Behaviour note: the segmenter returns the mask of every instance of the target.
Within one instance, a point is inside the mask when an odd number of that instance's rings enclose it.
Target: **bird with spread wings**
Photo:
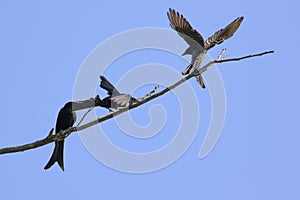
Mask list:
[[[183,15],[170,8],[167,14],[168,18],[170,22],[170,26],[184,39],[189,46],[181,56],[188,55],[192,55],[192,57],[190,65],[186,67],[185,71],[182,71],[182,75],[191,74],[195,72],[204,60],[207,51],[216,45],[220,44],[229,38],[233,36],[233,35],[237,30],[242,22],[244,18],[243,16],[239,17],[234,20],[224,28],[217,31],[210,37],[205,41],[202,36],[197,30],[193,28]],[[195,77],[196,78],[201,87],[206,88],[204,83],[201,75]]]

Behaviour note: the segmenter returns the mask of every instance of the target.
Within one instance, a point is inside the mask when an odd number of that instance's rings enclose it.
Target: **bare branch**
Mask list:
[[[143,97],[139,98],[138,97],[138,101],[142,101],[148,97],[149,97],[156,92],[159,87],[160,86],[155,86],[155,88]]]
[[[240,57],[228,59],[220,59],[225,51],[223,49],[220,55],[216,60],[210,62],[204,66],[200,68],[194,73],[187,76],[178,81],[172,85],[166,88],[160,92],[152,95],[152,90],[149,94],[149,97],[141,101],[136,102],[129,106],[121,109],[117,110],[97,119],[77,127],[72,127],[64,131],[61,131],[58,135],[53,135],[53,128],[49,133],[46,138],[27,144],[19,146],[11,147],[4,148],[0,149],[0,155],[3,154],[25,151],[45,145],[55,141],[58,141],[65,138],[74,132],[86,129],[97,124],[112,118],[118,115],[135,108],[140,106],[152,100],[161,96],[180,85],[191,78],[200,74],[207,70],[208,67],[212,66],[217,63],[237,61],[254,57],[261,56],[268,54],[274,53],[274,51],[267,51],[262,53],[244,56],[245,57]],[[91,98],[91,99],[73,104],[73,110],[78,110],[97,106],[98,98],[100,97]],[[157,87],[153,91],[153,93],[156,92]],[[80,121],[79,125],[82,122]]]
[[[217,60],[221,60],[223,56],[223,55],[227,49],[225,48],[223,48],[217,59]]]
[[[77,124],[76,126],[79,126],[87,115],[87,114],[93,110],[93,108],[89,108],[87,112],[85,113],[81,119]]]
[[[275,52],[273,49],[272,51],[268,51],[261,53],[248,55],[246,56],[236,58],[226,59],[215,61],[213,62],[217,63],[230,62],[234,61],[238,61],[249,58],[254,57],[262,56],[266,54],[276,53]]]
[[[55,141],[55,139],[53,139],[57,136],[53,135],[52,136],[54,128],[52,128],[46,138],[28,144],[12,147],[8,147],[0,149],[0,154],[5,154],[10,153],[21,152],[27,150],[33,149],[38,147],[43,146],[51,142]]]
[[[208,67],[215,65],[213,64],[228,62],[239,61],[241,60],[250,58],[255,57],[262,56],[266,54],[276,53],[275,52],[274,50],[270,51],[266,51],[261,53],[255,54],[251,54],[246,56],[233,58],[229,59],[223,59],[219,60],[217,59],[213,61],[211,61],[207,64],[204,66],[200,68],[191,75],[193,76],[199,76],[197,75],[201,74],[206,71]],[[220,55],[224,53],[223,49]]]

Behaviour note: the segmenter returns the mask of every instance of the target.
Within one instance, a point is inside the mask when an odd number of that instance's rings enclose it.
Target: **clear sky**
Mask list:
[[[205,38],[237,17],[243,15],[245,19],[237,33],[232,38],[210,51],[210,56],[216,58],[223,47],[227,47],[226,55],[233,57],[275,49],[275,54],[234,63],[227,63],[217,65],[224,83],[226,94],[226,119],[219,141],[210,153],[203,159],[199,159],[198,154],[210,122],[211,111],[210,106],[211,95],[209,90],[202,90],[193,79],[186,85],[192,88],[197,99],[201,113],[195,137],[186,151],[173,163],[162,169],[147,173],[138,174],[122,172],[104,164],[89,153],[76,132],[68,137],[65,146],[65,173],[56,164],[46,172],[43,168],[52,153],[54,145],[50,144],[33,150],[0,156],[1,199],[174,199],[299,199],[300,164],[299,159],[300,138],[298,129],[299,97],[298,79],[300,70],[298,65],[299,23],[299,5],[297,1],[238,1],[234,0],[222,1],[157,1],[57,1],[45,2],[30,0],[28,1],[0,1],[0,41],[1,71],[0,76],[2,113],[1,118],[2,129],[0,137],[0,148],[10,146],[23,144],[44,138],[55,124],[58,111],[68,101],[72,99],[74,85],[80,74],[84,61],[99,44],[122,32],[138,28],[151,27],[170,28],[166,13],[170,7],[180,11]],[[114,145],[129,152],[146,153],[158,151],[177,137],[177,130],[181,125],[179,102],[189,106],[189,100],[177,99],[170,93],[130,112],[132,118],[138,125],[141,134],[150,136],[142,139],[135,133],[125,133],[113,120],[107,121],[100,125],[105,135]],[[107,68],[104,74],[115,85],[122,76],[137,66],[152,63],[167,65],[180,74],[187,61],[168,52],[150,49],[145,49],[122,55]],[[152,89],[156,80],[160,79],[162,74],[153,75],[148,73],[138,77],[146,80],[150,79],[154,82],[135,92],[137,98]],[[154,136],[146,127],[155,119],[165,116],[163,125]],[[107,53],[114,53],[116,49],[135,42],[128,39],[117,45],[107,46]],[[103,156],[113,156],[107,150],[95,141],[95,145]],[[105,97],[105,93],[94,84],[89,90],[95,91],[90,97],[96,94]],[[106,114],[108,110],[96,108],[97,117]],[[189,120],[193,121],[198,108],[192,108]],[[131,160],[117,159],[117,163],[132,165]],[[86,81],[97,80],[99,74],[93,73]],[[104,53],[97,58],[100,64],[108,56]],[[119,90],[126,92],[131,92],[124,83]],[[92,128],[78,134],[88,135]],[[214,83],[207,81],[208,87]],[[181,53],[185,48],[178,48]],[[193,134],[187,131],[187,135]]]

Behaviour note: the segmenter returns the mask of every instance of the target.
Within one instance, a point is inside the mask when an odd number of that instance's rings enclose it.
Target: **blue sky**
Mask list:
[[[43,138],[54,125],[58,111],[66,102],[72,99],[73,87],[80,67],[91,51],[99,44],[112,36],[135,28],[152,27],[169,28],[166,12],[170,6],[180,11],[205,38],[237,17],[242,15],[246,18],[235,36],[209,52],[210,56],[215,58],[223,47],[228,48],[226,54],[233,57],[274,49],[276,54],[233,63],[221,64],[217,66],[223,79],[227,100],[225,124],[219,141],[211,153],[204,159],[199,159],[198,155],[210,117],[210,96],[208,90],[201,90],[194,79],[189,81],[200,103],[201,118],[197,134],[192,144],[178,160],[168,167],[151,173],[139,174],[126,173],[111,169],[94,158],[86,149],[76,133],[67,138],[65,149],[65,173],[56,165],[47,171],[42,170],[53,150],[53,144],[25,152],[0,156],[2,188],[1,199],[122,199],[251,199],[298,199],[300,195],[298,189],[300,174],[298,120],[299,107],[298,82],[299,69],[298,64],[299,24],[298,5],[296,1],[217,1],[213,2],[185,1],[128,1],[120,2],[111,0],[106,2],[94,1],[55,1],[44,3],[37,1],[1,1],[0,6],[0,21],[1,27],[0,48],[2,72],[0,76],[2,113],[1,117],[2,129],[0,147],[19,145]],[[162,104],[167,112],[175,112],[167,115],[166,124],[160,133],[148,140],[140,140],[122,133],[113,121],[107,121],[101,125],[107,136],[114,143],[129,151],[146,152],[160,148],[174,138],[179,119],[176,101],[170,93],[131,112],[138,125],[145,125],[149,123],[148,109],[154,104]],[[155,62],[173,66],[179,73],[188,62],[184,60],[161,51],[147,50],[121,56],[104,74],[115,84],[119,77],[137,65]],[[134,95],[140,96],[153,87],[149,86]],[[96,114],[101,115],[108,111],[98,108]],[[104,97],[106,93],[96,88],[97,93]]]

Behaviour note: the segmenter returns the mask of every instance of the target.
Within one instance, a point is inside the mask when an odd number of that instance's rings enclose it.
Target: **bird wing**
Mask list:
[[[56,125],[55,129],[56,133],[58,133],[62,130],[65,130],[73,126],[76,120],[76,116],[75,112],[72,112],[72,102],[69,102],[65,104],[64,107],[61,108],[57,117]]]
[[[236,32],[244,18],[243,16],[237,18],[224,28],[219,30],[216,32],[210,37],[206,40],[204,44],[204,48],[207,50],[223,42],[227,39],[233,36],[234,33]]]
[[[116,95],[120,94],[118,90],[103,76],[101,74],[100,78],[101,80],[100,87],[104,89],[108,92],[108,95],[112,96],[113,94]]]
[[[132,104],[133,100],[136,100],[128,94],[122,94],[115,96],[111,97],[111,104],[113,108],[123,107],[127,107]]]
[[[168,18],[170,22],[170,26],[176,31],[177,31],[180,36],[194,49],[195,48],[203,48],[204,44],[204,40],[200,33],[197,32],[197,30],[193,29],[189,22],[187,21],[185,17],[177,12],[173,9],[170,8],[168,13],[167,14]]]

